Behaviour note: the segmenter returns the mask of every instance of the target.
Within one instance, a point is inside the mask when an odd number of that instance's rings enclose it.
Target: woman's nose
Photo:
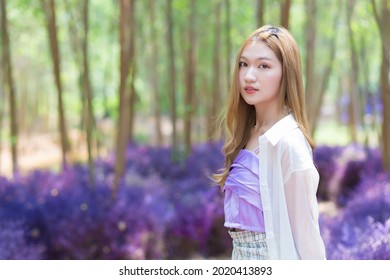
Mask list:
[[[245,81],[247,82],[251,82],[255,80],[256,78],[254,74],[254,69],[251,67],[249,67],[246,73],[245,77]]]

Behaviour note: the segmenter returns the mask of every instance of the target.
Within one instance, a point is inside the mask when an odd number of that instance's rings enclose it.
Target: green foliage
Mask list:
[[[55,120],[57,113],[57,104],[45,17],[39,1],[14,0],[7,1],[8,7],[12,55],[14,66],[18,103],[25,97],[32,107],[37,106],[40,118]],[[228,61],[233,65],[236,52],[247,35],[256,28],[256,0],[230,1],[230,35],[232,54],[227,54],[225,25],[227,18],[225,0],[195,1],[195,17],[196,87],[195,91],[200,103],[196,109],[199,115],[204,115],[215,78],[213,69],[216,19],[215,12],[217,3],[222,2],[221,19],[221,42],[219,47],[221,56],[222,96],[226,96],[229,87],[226,76]],[[119,36],[118,32],[119,10],[119,1],[90,1],[89,22],[89,53],[91,77],[94,96],[95,113],[97,118],[109,117],[116,121],[118,114],[119,63]],[[151,83],[151,70],[156,68],[158,75],[158,87],[161,98],[160,107],[163,114],[168,115],[170,108],[168,86],[169,71],[168,60],[166,13],[167,0],[153,1],[155,6],[155,16],[153,24],[156,29],[156,38],[159,54],[157,61],[152,61],[151,34],[152,23],[149,16],[149,1],[137,0],[135,13],[137,26],[136,53],[137,74],[136,78],[137,104],[137,114],[144,116],[152,115],[153,101]],[[328,93],[334,102],[338,97],[338,78],[348,74],[350,65],[349,50],[346,22],[346,5],[336,0],[329,1],[317,1],[317,10],[316,75],[321,76],[329,61],[329,43],[335,40],[333,22],[338,10],[341,9],[337,27],[337,51],[329,86]],[[76,64],[70,41],[71,37],[69,26],[71,19],[67,4],[75,16],[77,29],[81,30],[81,11],[82,1],[72,0],[56,1],[57,23],[60,44],[61,66],[66,114],[70,121],[70,127],[79,125],[82,110],[79,84],[80,66]],[[380,41],[370,1],[356,1],[352,22],[352,27],[357,44],[357,50],[360,56],[359,86],[363,86],[367,75],[370,89],[374,91],[378,88],[380,55]],[[184,115],[185,71],[189,65],[186,60],[186,52],[189,46],[189,19],[191,12],[191,0],[172,0],[173,29],[177,75],[176,80],[177,109],[180,117]],[[290,13],[290,29],[301,47],[302,59],[305,60],[305,0],[292,1]],[[278,25],[280,14],[280,1],[266,1],[265,12],[265,22]],[[32,113],[28,111],[26,115],[26,126],[32,125]],[[57,121],[50,121],[50,127],[57,127]]]

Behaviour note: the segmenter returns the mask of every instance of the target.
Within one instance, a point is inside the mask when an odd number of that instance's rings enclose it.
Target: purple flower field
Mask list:
[[[113,157],[96,161],[96,184],[92,189],[89,183],[87,165],[75,165],[60,173],[38,170],[30,174],[12,179],[0,178],[0,259],[155,259],[230,258],[231,242],[223,223],[223,194],[218,186],[213,185],[209,177],[224,164],[220,144],[207,143],[194,146],[191,156],[174,162],[171,149],[129,144],[126,156],[126,173],[121,183],[116,197],[112,197]],[[319,146],[314,153],[315,163],[321,175],[318,197],[319,202],[332,202],[338,207],[337,215],[333,216],[322,213],[320,219],[321,230],[327,249],[328,259],[390,259],[390,173],[383,173],[379,150],[352,145],[345,147],[335,147]]]

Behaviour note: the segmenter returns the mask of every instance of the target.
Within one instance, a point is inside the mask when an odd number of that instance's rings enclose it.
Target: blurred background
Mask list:
[[[197,259],[230,258],[231,242],[223,225],[223,192],[210,181],[210,176],[224,165],[221,150],[223,143],[218,118],[224,109],[236,53],[248,33],[265,24],[281,25],[289,29],[296,39],[301,51],[308,118],[317,146],[313,157],[321,177],[318,194],[321,213],[320,224],[329,259],[390,259],[390,0],[240,0],[62,0],[1,0],[0,92],[0,259]]]

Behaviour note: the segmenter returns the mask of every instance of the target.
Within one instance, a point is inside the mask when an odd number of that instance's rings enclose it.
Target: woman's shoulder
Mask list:
[[[286,160],[291,164],[293,169],[300,169],[309,168],[313,167],[313,162],[312,151],[311,147],[301,130],[298,128],[293,130],[288,133],[281,139],[280,143],[282,151],[282,157]]]
[[[307,140],[301,130],[298,127],[288,132],[281,138],[280,142],[281,146],[286,147],[288,147],[294,149],[301,149],[301,148],[306,150],[311,151],[311,148]]]

